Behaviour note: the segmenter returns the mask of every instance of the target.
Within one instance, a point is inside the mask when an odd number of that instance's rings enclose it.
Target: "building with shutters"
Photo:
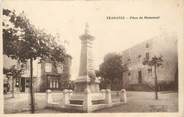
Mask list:
[[[67,87],[68,83],[70,79],[70,74],[71,58],[72,60],[71,56],[68,55],[65,59],[65,62],[63,63],[59,63],[56,65],[52,64],[54,63],[48,60],[40,60],[38,59],[33,61],[33,75],[34,89],[39,92],[42,91],[42,92],[48,90],[46,89],[57,90],[62,90]],[[19,69],[20,69],[20,65],[23,70],[20,77],[12,78],[11,73],[9,76],[5,74],[3,75],[4,77],[4,81],[9,83],[10,87],[9,93],[10,92],[12,91],[12,87],[14,84],[14,91],[17,92],[29,92],[30,74],[30,64],[28,60],[25,64],[21,63],[20,64],[17,60],[13,60],[7,56],[5,55],[3,55],[3,68],[5,69],[9,69],[13,66],[17,66],[14,68]],[[13,81],[14,79],[14,83],[12,83]]]
[[[62,90],[66,88],[69,88],[69,86],[67,86],[69,81],[70,81],[70,76],[71,76],[70,72],[71,62],[71,58],[72,60],[71,56],[68,55],[65,59],[64,63],[58,63],[57,65],[53,64],[53,62],[49,60],[45,61],[40,60],[40,71],[41,69],[39,76],[39,77],[36,82],[37,82],[37,91],[44,91],[48,89],[55,90]]]
[[[154,88],[154,78],[155,78],[154,74],[154,70],[152,67],[145,65],[142,64],[145,59],[150,59],[154,56],[162,56],[163,58],[163,65],[158,68],[157,69],[157,73],[159,86],[159,90],[164,90],[177,89],[178,75],[178,62],[177,43],[177,39],[176,35],[172,34],[165,34],[145,41],[132,47],[121,52],[123,65],[127,67],[129,69],[125,71],[124,71],[122,79],[123,85],[125,88],[133,90],[149,90],[149,88]]]

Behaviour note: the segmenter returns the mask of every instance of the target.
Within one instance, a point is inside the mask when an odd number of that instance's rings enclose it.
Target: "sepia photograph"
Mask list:
[[[4,0],[2,6],[2,78],[3,92],[2,96],[3,114],[34,114],[93,113],[126,113],[151,113],[152,115],[160,113],[176,113],[183,112],[183,108],[180,109],[183,96],[182,89],[183,77],[178,74],[183,70],[180,66],[181,53],[180,44],[183,30],[180,25],[183,25],[181,13],[184,4],[179,0],[160,1],[155,2],[151,0],[145,1],[138,0],[112,1],[60,1],[42,0],[38,1],[32,0],[25,1],[21,0],[14,1],[10,0]]]

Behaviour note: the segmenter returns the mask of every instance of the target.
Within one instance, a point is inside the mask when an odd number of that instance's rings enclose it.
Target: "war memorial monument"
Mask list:
[[[96,77],[93,64],[93,51],[92,53],[93,43],[95,37],[89,34],[89,27],[87,23],[86,25],[84,34],[80,36],[81,43],[81,47],[80,64],[79,73],[78,77],[75,81],[75,86],[74,91],[65,89],[63,92],[63,104],[59,104],[52,102],[51,93],[50,91],[47,92],[48,100],[47,98],[48,104],[48,106],[54,108],[61,108],[72,110],[77,110],[83,112],[91,112],[100,109],[110,107],[121,104],[126,103],[126,91],[124,90],[121,91],[123,95],[120,95],[120,100],[113,103],[111,97],[111,90],[109,89],[104,89],[100,90],[99,86],[100,80]]]

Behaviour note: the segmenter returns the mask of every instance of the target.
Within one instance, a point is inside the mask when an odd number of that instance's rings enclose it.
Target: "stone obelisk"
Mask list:
[[[81,50],[80,61],[79,76],[76,81],[76,83],[79,83],[79,86],[77,85],[75,90],[78,91],[78,90],[83,91],[87,91],[87,90],[91,92],[95,92],[100,90],[98,88],[93,86],[92,85],[92,88],[90,84],[94,84],[97,83],[96,75],[95,75],[93,63],[93,52],[92,54],[93,43],[94,37],[93,36],[89,34],[89,28],[88,24],[86,24],[85,29],[85,30],[84,34],[80,36],[81,42]],[[81,83],[82,83],[85,82],[86,86],[84,89],[83,85],[81,89]],[[96,88],[98,89],[95,89]]]
[[[91,35],[89,33],[89,28],[88,24],[86,24],[84,34],[80,36],[81,44],[81,49],[80,62],[79,75],[75,82],[75,87],[74,92],[70,100],[70,104],[81,104],[82,106],[83,111],[91,112],[90,111],[91,109],[94,101],[99,99],[100,101],[99,89],[99,82],[95,75],[93,63],[93,55],[92,53],[93,41],[95,38]]]

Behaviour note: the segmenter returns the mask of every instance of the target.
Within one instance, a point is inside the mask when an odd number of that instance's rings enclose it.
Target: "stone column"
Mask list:
[[[64,105],[67,104],[69,104],[69,91],[66,89],[64,89],[63,94],[63,99]]]
[[[85,32],[84,34],[80,36],[81,42],[81,50],[79,70],[79,75],[77,79],[75,81],[75,87],[74,92],[70,99],[71,100],[78,100],[81,102],[83,102],[83,104],[81,108],[84,111],[91,112],[93,108],[91,107],[95,107],[98,105],[92,105],[92,101],[95,100],[101,100],[102,98],[102,94],[100,93],[99,86],[99,80],[97,80],[94,69],[93,60],[94,62],[93,55],[93,41],[95,38],[91,35],[90,35],[88,30],[88,26],[86,23],[86,27]],[[78,109],[80,107],[76,106],[74,108]],[[74,104],[75,106],[75,103]]]
[[[52,95],[52,91],[48,89],[46,92],[46,96],[47,104],[54,102],[53,101]]]
[[[111,90],[110,89],[106,89],[105,98],[106,105],[107,103],[110,107],[112,105],[111,92]]]
[[[126,103],[127,103],[127,93],[125,89],[121,89],[120,94],[120,101]]]

